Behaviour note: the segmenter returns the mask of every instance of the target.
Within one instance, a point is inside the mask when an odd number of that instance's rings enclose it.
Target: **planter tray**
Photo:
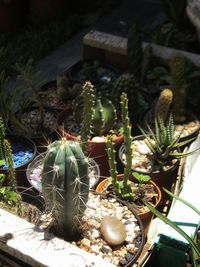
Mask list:
[[[106,266],[110,267],[115,266],[103,259],[85,251],[61,239],[57,238],[51,234],[49,235],[43,231],[38,229],[32,224],[0,208],[0,226],[1,224],[0,233],[0,250],[15,258],[20,260],[28,265],[36,267],[42,267],[46,266],[53,267],[65,267],[66,265],[70,267],[74,266],[79,267],[89,266],[98,267]]]

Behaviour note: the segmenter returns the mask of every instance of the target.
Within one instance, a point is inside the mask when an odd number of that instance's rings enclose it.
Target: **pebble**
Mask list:
[[[102,220],[100,227],[100,230],[103,237],[106,242],[110,245],[117,246],[115,245],[120,245],[125,241],[126,237],[126,229],[124,225],[117,217],[111,216],[105,216]]]
[[[76,241],[76,245],[92,253],[108,260],[113,264],[117,266],[120,266],[120,261],[125,260],[128,262],[125,257],[128,252],[132,253],[134,256],[138,249],[137,248],[139,239],[141,232],[137,232],[134,230],[140,229],[138,226],[137,220],[131,211],[127,209],[127,207],[118,202],[113,198],[101,199],[100,195],[95,195],[90,193],[88,202],[86,210],[82,219],[81,227],[82,233],[82,239],[87,238],[90,242],[90,249],[87,242],[81,245],[80,241]],[[122,220],[119,221],[123,223],[124,227],[130,224],[130,228],[126,229],[126,237],[128,240],[128,242],[125,240],[122,245],[114,246],[107,243],[102,237],[100,230],[100,224],[105,216],[104,216],[106,211],[108,216],[117,217],[117,215],[121,214]],[[95,251],[92,251],[92,246],[95,246]],[[136,246],[135,243],[134,236],[137,236],[136,241]],[[128,221],[128,224],[125,222]]]

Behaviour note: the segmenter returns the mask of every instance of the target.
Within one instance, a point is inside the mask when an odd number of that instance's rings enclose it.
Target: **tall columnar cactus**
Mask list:
[[[85,210],[88,198],[89,188],[88,165],[88,161],[83,152],[78,142],[69,141],[64,138],[60,140],[54,141],[48,148],[47,153],[44,160],[44,164],[42,172],[42,193],[44,197],[46,205],[49,211],[52,211],[58,223],[65,239],[71,240],[75,238],[79,231],[80,220]]]
[[[13,155],[11,146],[9,142],[6,138],[6,133],[4,124],[2,119],[0,116],[0,160],[1,160],[5,161],[8,167],[8,178],[9,186],[11,186],[12,190],[15,190],[16,188],[15,172],[13,159]]]
[[[140,81],[142,68],[143,54],[142,44],[142,40],[138,23],[134,23],[132,27],[130,29],[128,34],[127,51],[128,59],[129,63],[129,67],[130,73],[134,74],[135,78],[139,81]]]
[[[160,117],[164,122],[166,121],[168,117],[170,112],[170,108],[173,100],[173,93],[171,89],[167,88],[163,90],[162,90],[158,99],[155,106],[155,111],[154,113],[155,117]]]
[[[95,100],[94,87],[90,82],[86,82],[83,87],[83,98],[81,98],[75,103],[74,112],[74,117],[78,125],[82,125],[81,138],[82,142],[87,141],[92,134],[99,135],[105,134],[111,130],[116,120],[116,111],[115,107],[112,102],[108,99],[103,97],[97,97]]]
[[[128,114],[128,101],[126,93],[122,93],[121,98],[122,121],[123,122],[124,144],[125,154],[126,158],[126,162],[124,170],[124,177],[123,181],[121,181],[117,180],[117,172],[115,158],[115,154],[114,145],[112,141],[112,137],[108,135],[107,148],[107,152],[109,160],[110,173],[116,194],[123,198],[124,199],[131,199],[134,197],[134,193],[131,188],[129,178],[131,174],[132,158],[132,150],[131,146],[132,142],[131,129],[130,122]]]
[[[186,69],[185,71],[186,66],[186,62],[185,58],[181,55],[177,54],[172,59],[170,63],[170,67],[172,83],[173,91],[173,114],[175,123],[181,123],[185,121],[186,117],[186,90],[187,86],[186,77]]]

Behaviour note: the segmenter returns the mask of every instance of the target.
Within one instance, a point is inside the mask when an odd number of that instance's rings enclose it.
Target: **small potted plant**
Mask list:
[[[81,98],[77,99],[74,103],[74,110],[65,110],[60,113],[58,117],[58,125],[60,132],[61,136],[64,136],[71,140],[79,140],[86,148],[86,150],[89,156],[95,159],[95,161],[99,164],[101,176],[104,176],[108,174],[108,160],[106,150],[106,142],[107,138],[106,135],[111,129],[113,132],[113,139],[117,148],[123,141],[123,134],[120,133],[120,125],[117,121],[117,116],[116,109],[112,102],[108,98],[95,96],[95,92],[93,84],[90,82],[86,82],[83,86],[83,90]]]
[[[42,170],[42,192],[45,202],[47,214],[46,218],[50,218],[51,223],[49,224],[43,221],[48,229],[52,229],[53,233],[78,246],[83,249],[87,249],[87,251],[103,257],[118,266],[121,260],[125,260],[128,267],[137,259],[142,251],[144,243],[144,235],[142,223],[134,211],[130,211],[123,204],[112,201],[108,199],[104,199],[90,191],[89,193],[89,167],[88,160],[81,147],[80,143],[62,138],[51,143],[44,158],[44,162]],[[107,231],[111,226],[112,230],[113,240]],[[128,216],[130,225],[126,228],[124,223],[127,221]],[[113,228],[113,222],[118,224],[119,228]],[[137,245],[133,245],[133,240]],[[113,257],[109,257],[111,252]],[[126,259],[126,254],[130,257]],[[42,227],[42,218],[40,224]]]
[[[132,141],[130,121],[128,115],[128,102],[126,94],[122,92],[121,99],[122,119],[123,123],[124,145],[125,151],[126,163],[123,174],[118,174],[116,164],[116,152],[114,148],[111,134],[108,138],[107,143],[107,150],[109,161],[110,173],[110,177],[100,182],[96,189],[96,191],[101,193],[106,191],[110,194],[111,192],[123,201],[128,201],[131,206],[136,209],[142,221],[145,228],[145,232],[147,233],[149,228],[152,217],[150,213],[146,209],[143,201],[151,202],[153,205],[157,206],[161,199],[161,193],[159,189],[154,182],[150,181],[150,176],[146,175],[141,175],[138,173],[132,171],[132,150],[131,145]]]
[[[179,160],[194,152],[181,152],[179,148],[191,142],[191,140],[180,141],[181,133],[177,136],[175,134],[175,127],[172,114],[165,124],[161,117],[156,117],[153,129],[148,123],[146,127],[147,131],[140,127],[140,129],[143,135],[139,136],[135,136],[132,145],[133,153],[132,170],[136,171],[143,174],[148,174],[154,182],[158,185],[162,192],[163,202],[165,199],[166,195],[162,188],[163,186],[170,190],[177,177],[177,175]],[[119,151],[119,157],[122,163],[126,165],[126,160],[124,150],[124,145],[122,145]]]

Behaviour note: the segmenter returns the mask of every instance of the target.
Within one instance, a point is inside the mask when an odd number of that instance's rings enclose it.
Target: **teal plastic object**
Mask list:
[[[145,266],[146,267],[186,267],[187,265],[187,255],[186,251],[183,250],[175,247],[169,246],[165,243],[160,242],[156,243],[153,251],[148,262]]]

